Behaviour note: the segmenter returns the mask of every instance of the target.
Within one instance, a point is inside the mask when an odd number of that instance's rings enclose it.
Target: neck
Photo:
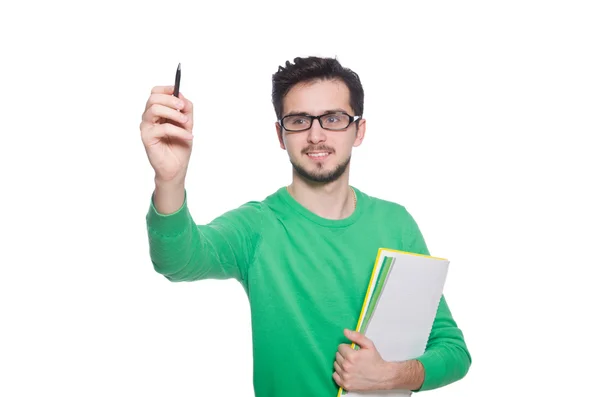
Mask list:
[[[296,201],[309,210],[322,218],[331,219],[344,219],[351,215],[355,209],[354,193],[348,182],[348,178],[345,174],[337,180],[327,184],[312,183],[294,175],[292,183],[288,188],[289,192]]]

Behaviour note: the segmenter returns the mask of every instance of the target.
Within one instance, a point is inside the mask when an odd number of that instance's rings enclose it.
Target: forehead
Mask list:
[[[348,88],[344,82],[340,80],[315,80],[313,81],[299,83],[292,87],[283,100],[283,114],[300,112],[304,112],[315,115],[320,114],[325,111],[333,109],[343,109],[351,114],[352,110],[350,104],[350,93]]]

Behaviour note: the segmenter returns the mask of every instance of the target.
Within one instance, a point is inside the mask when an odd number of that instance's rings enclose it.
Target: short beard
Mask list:
[[[330,183],[335,181],[346,171],[351,159],[350,155],[346,160],[336,166],[336,168],[329,172],[323,173],[316,172],[312,173],[301,167],[301,166],[290,159],[290,161],[294,169],[301,177],[310,182],[324,184]],[[322,167],[322,165],[318,163],[318,167]]]

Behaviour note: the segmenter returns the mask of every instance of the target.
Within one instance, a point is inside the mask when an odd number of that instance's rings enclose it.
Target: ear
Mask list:
[[[355,140],[353,146],[356,147],[360,146],[364,138],[366,131],[366,120],[364,119],[360,119],[357,127]]]
[[[282,133],[282,129],[279,123],[275,121],[275,125],[277,134],[281,149],[284,149],[285,151],[285,143],[283,139]]]

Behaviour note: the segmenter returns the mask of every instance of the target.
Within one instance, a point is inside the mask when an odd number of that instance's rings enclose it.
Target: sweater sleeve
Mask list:
[[[199,225],[194,222],[187,205],[187,193],[183,205],[174,213],[166,215],[157,212],[152,199],[146,218],[150,257],[156,272],[175,282],[208,279],[235,279],[246,284],[247,271],[254,258],[261,240],[262,216],[262,205],[258,202],[249,202],[225,213],[204,225]]]
[[[471,356],[464,339],[463,333],[454,320],[444,295],[442,295],[424,354],[417,358],[423,365],[425,374],[424,382],[417,392],[435,389],[457,381],[466,376],[471,364]],[[420,230],[413,218],[409,215],[412,226],[412,230],[410,239],[412,252],[426,255],[430,254]]]

